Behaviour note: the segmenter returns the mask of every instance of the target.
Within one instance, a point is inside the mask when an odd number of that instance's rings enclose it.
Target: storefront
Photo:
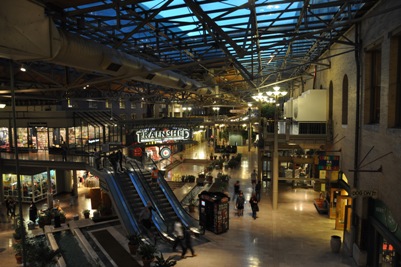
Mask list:
[[[51,187],[50,193],[51,191],[53,195],[57,194],[56,178],[56,174],[55,170],[49,170],[50,178],[46,170],[40,170],[37,168],[25,168],[20,171],[26,174],[20,175],[21,186],[21,190],[22,202],[27,203],[33,202],[37,202],[47,198],[47,195],[49,191],[49,183]],[[17,175],[12,173],[2,173],[2,181],[4,197],[5,199],[9,197],[17,199],[18,195],[17,180]]]
[[[60,119],[56,122],[48,120],[50,122],[42,122],[38,119],[34,122],[26,122],[27,127],[21,127],[25,122],[21,121],[16,129],[17,143],[18,150],[21,152],[36,152],[47,151],[52,154],[60,154],[62,149],[61,147],[65,141],[67,145],[69,153],[74,154],[87,154],[91,152],[96,148],[100,150],[103,143],[114,142],[124,142],[126,137],[122,135],[122,130],[119,124],[120,118],[114,115],[112,121],[108,112],[97,111],[95,112],[73,112],[73,125],[68,125],[68,118]],[[11,125],[1,125],[0,130],[0,151],[11,152],[14,145],[13,138],[14,134],[14,130]],[[63,127],[50,127],[57,124],[63,124],[63,120],[65,122]],[[2,124],[10,124],[4,120]]]
[[[380,267],[401,267],[401,230],[398,224],[394,219],[389,209],[382,201],[372,198],[369,203],[370,211],[369,222],[370,224],[368,234],[369,235],[368,259],[369,266]]]

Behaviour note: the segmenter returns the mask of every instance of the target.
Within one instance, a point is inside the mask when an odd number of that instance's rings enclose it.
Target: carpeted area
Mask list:
[[[131,256],[129,252],[125,250],[119,242],[112,236],[108,230],[101,230],[92,232],[93,235],[106,252],[119,267],[141,267],[141,265]]]

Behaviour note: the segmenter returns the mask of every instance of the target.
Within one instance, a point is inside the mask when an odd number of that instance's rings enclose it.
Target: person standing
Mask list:
[[[184,250],[184,247],[182,242],[184,238],[184,236],[183,227],[181,222],[178,218],[174,223],[174,230],[173,234],[174,236],[174,240],[173,247],[172,248],[175,252],[178,245],[181,247],[182,251],[183,254]]]
[[[75,203],[75,191],[73,187],[70,193],[70,206],[73,206]]]
[[[62,160],[63,161],[67,161],[67,157],[68,149],[67,145],[65,141],[64,140],[61,146]]]
[[[251,206],[252,212],[252,216],[255,220],[257,217],[256,215],[259,210],[258,203],[258,201],[255,193],[252,193],[252,195],[249,201]]]
[[[156,184],[158,182],[159,174],[159,170],[155,167],[154,166],[151,173],[152,183]]]
[[[257,178],[257,174],[255,169],[254,169],[251,175],[251,178],[252,190],[256,190],[255,189]]]
[[[119,170],[119,172],[123,172],[123,168],[122,164],[123,158],[123,154],[121,150],[119,149],[116,154],[117,162]]]
[[[191,251],[192,257],[195,257],[196,255],[192,245],[192,239],[191,237],[192,233],[187,227],[184,232],[185,247],[184,248],[182,252],[181,258],[185,258],[186,253],[188,249]]]
[[[243,195],[243,193],[244,192],[240,191],[239,195],[236,201],[237,215],[239,216],[243,216],[244,205],[245,203],[245,199]]]
[[[239,195],[240,191],[240,183],[238,179],[234,185],[234,190],[233,201],[234,203]]]
[[[37,214],[37,208],[34,202],[32,201],[29,208],[29,220],[33,222],[35,224],[36,224]]]
[[[100,168],[100,160],[101,162],[100,152],[96,150],[98,149],[94,148],[94,159],[95,167],[98,171]]]

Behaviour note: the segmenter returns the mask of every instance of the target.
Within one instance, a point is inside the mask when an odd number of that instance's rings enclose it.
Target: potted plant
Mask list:
[[[143,242],[142,239],[141,235],[137,233],[134,233],[127,236],[128,242],[128,246],[131,254],[135,255],[136,254],[139,247]]]
[[[27,232],[26,229],[24,222],[20,217],[16,217],[16,223],[14,233],[13,232],[13,237],[16,243],[20,243],[23,236],[24,234],[25,236]]]
[[[51,249],[48,244],[45,236],[39,236],[41,237],[27,238],[25,242],[25,248],[26,252],[25,254],[26,258],[26,262],[31,266],[54,266],[58,259],[61,255],[61,249],[53,250]]]
[[[17,264],[22,264],[22,243],[20,242],[18,243],[14,243],[12,246],[15,252],[15,256]]]
[[[89,219],[90,214],[90,210],[89,209],[85,209],[82,213],[83,213],[85,219]]]
[[[195,194],[192,192],[191,192],[188,199],[188,206],[189,212],[193,212],[195,211],[196,203],[197,203],[196,201]]]
[[[157,254],[157,250],[156,246],[153,245],[148,243],[143,242],[139,247],[138,252],[141,257],[142,257],[143,265],[145,267],[150,267],[151,262],[153,262],[156,252]]]
[[[158,267],[168,267],[175,266],[176,264],[176,260],[173,260],[173,256],[170,256],[166,259],[164,259],[164,257],[162,253],[160,253],[160,256],[156,256],[155,266]]]

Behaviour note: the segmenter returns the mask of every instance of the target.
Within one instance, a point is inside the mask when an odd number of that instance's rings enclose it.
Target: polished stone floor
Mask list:
[[[338,235],[342,237],[342,231],[333,229],[335,222],[324,215],[318,214],[313,204],[313,200],[319,194],[311,189],[293,188],[284,183],[279,186],[278,210],[272,210],[271,192],[268,184],[264,184],[260,208],[256,221],[251,216],[250,205],[246,204],[243,218],[234,216],[235,210],[230,204],[230,212],[229,231],[218,235],[206,230],[205,237],[211,241],[194,247],[197,256],[180,259],[180,252],[173,252],[168,248],[159,248],[165,256],[172,256],[178,261],[176,266],[190,266],[249,267],[268,266],[277,267],[298,266],[319,267],[323,266],[327,267],[356,266],[351,257],[342,253],[332,253],[330,247],[330,240],[332,235]],[[238,153],[242,153],[241,167],[234,170],[222,170],[231,176],[229,184],[229,193],[232,194],[234,181],[239,180],[247,201],[251,193],[250,173],[257,167],[257,153],[254,147],[248,153],[248,147],[239,147]],[[1,267],[17,266],[11,246],[13,242],[12,237],[12,224],[2,215],[0,225],[0,263]],[[67,219],[72,219],[74,214],[78,214],[82,217],[82,210],[90,207],[90,200],[84,197],[88,189],[80,187],[78,201],[71,208],[68,194],[56,196],[67,215]],[[196,175],[206,167],[190,163],[183,163],[169,172],[166,179],[173,179],[184,174],[191,174]],[[205,159],[214,151],[204,143],[189,149],[185,152],[184,158]],[[29,207],[23,206],[25,216]],[[126,242],[120,235],[120,242]],[[218,171],[213,171],[213,176],[216,176]],[[34,233],[40,233],[40,229],[36,229]],[[177,190],[177,194],[182,194],[181,190]],[[1,206],[3,215],[5,207]]]

